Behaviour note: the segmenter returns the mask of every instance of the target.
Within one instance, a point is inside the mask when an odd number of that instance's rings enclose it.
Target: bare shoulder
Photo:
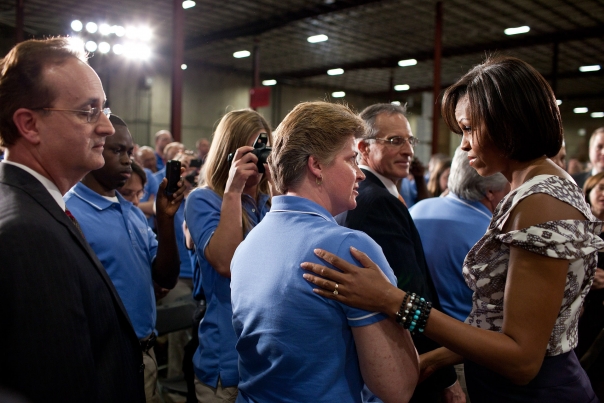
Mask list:
[[[504,231],[509,231],[521,229],[547,222],[565,220],[585,220],[586,218],[582,213],[573,206],[551,195],[544,193],[536,193],[528,196],[518,203],[512,211],[509,218],[506,223]]]

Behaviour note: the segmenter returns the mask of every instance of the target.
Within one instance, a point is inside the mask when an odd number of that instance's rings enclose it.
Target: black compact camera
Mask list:
[[[259,173],[265,173],[264,165],[267,161],[268,156],[272,150],[272,147],[268,146],[268,134],[263,132],[259,134],[253,145],[254,150],[250,151],[258,157],[257,167]],[[228,162],[231,162],[234,156],[234,153],[230,153],[228,156]]]

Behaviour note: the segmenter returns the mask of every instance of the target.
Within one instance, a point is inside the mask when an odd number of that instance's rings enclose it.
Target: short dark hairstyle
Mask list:
[[[117,126],[122,126],[127,128],[127,124],[125,123],[123,119],[122,120],[119,116],[112,114],[111,114],[109,118],[110,121],[114,127]]]
[[[459,80],[445,91],[442,103],[442,115],[447,126],[455,133],[463,134],[455,117],[455,110],[459,101],[467,94],[470,107],[470,118],[472,126],[478,132],[484,131],[487,138],[508,158],[522,162],[529,161],[542,156],[552,157],[556,155],[562,146],[563,138],[563,130],[561,117],[554,93],[548,83],[538,71],[524,61],[513,57],[495,56],[474,67]]]
[[[380,114],[386,114],[390,116],[397,114],[404,116],[406,115],[406,105],[399,105],[387,103],[379,103],[368,106],[364,109],[359,115],[365,122],[367,126],[368,130],[364,133],[363,138],[371,138],[377,136],[377,130],[375,126],[375,122],[377,118]]]
[[[9,146],[14,144],[20,135],[18,130],[13,121],[13,116],[16,110],[20,108],[37,109],[51,106],[57,95],[42,77],[45,67],[52,65],[61,65],[72,57],[87,63],[87,55],[85,51],[73,45],[69,38],[54,38],[43,40],[30,40],[17,44],[0,62],[0,145]]]
[[[146,184],[147,180],[146,174],[142,167],[136,163],[137,162],[132,161],[131,165],[133,173],[138,175],[141,179],[143,187]]]

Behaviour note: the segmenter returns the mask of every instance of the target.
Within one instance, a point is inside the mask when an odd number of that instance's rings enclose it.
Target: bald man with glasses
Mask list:
[[[7,149],[5,159],[0,166],[0,327],[0,388],[14,391],[33,403],[50,401],[73,402],[144,402],[143,367],[139,342],[122,302],[105,270],[83,236],[77,222],[66,208],[62,196],[86,174],[104,166],[103,151],[106,137],[114,134],[102,85],[97,75],[88,64],[83,50],[77,50],[67,38],[24,41],[10,51],[0,62],[0,141]]]
[[[358,141],[359,166],[367,178],[359,184],[359,194],[356,208],[336,217],[337,222],[347,227],[365,232],[380,245],[397,278],[399,288],[425,296],[426,300],[432,301],[435,307],[439,306],[437,294],[428,270],[419,234],[396,185],[399,180],[408,176],[414,153],[414,147],[419,142],[413,135],[408,121],[405,116],[405,107],[391,104],[376,104],[366,108],[359,116],[367,123],[368,129],[364,137]],[[457,379],[453,366],[440,370],[417,386],[411,402],[440,402],[442,397],[446,401],[466,401]],[[412,337],[420,355],[440,346],[420,333]]]

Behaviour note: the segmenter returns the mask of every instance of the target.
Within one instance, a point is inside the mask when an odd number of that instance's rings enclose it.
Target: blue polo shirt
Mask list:
[[[231,264],[231,295],[233,310],[233,325],[238,338],[239,367],[240,377],[238,402],[360,402],[363,383],[351,327],[365,326],[387,319],[384,314],[356,309],[312,293],[313,285],[302,278],[301,263],[307,261],[326,264],[313,253],[314,248],[325,249],[358,266],[351,254],[350,245],[363,251],[380,266],[394,286],[396,279],[379,245],[363,232],[339,226],[329,212],[319,205],[307,199],[293,196],[275,196],[269,213],[249,234],[237,249]]]
[[[157,170],[160,170],[165,167],[165,164],[161,156],[156,152],[155,151],[156,161],[156,166]]]
[[[222,199],[218,194],[208,188],[197,188],[190,193],[187,199],[185,209],[185,218],[195,245],[200,274],[197,278],[201,279],[203,289],[206,299],[206,313],[199,326],[198,334],[199,346],[194,355],[193,361],[195,373],[198,379],[209,386],[216,387],[219,376],[223,387],[237,386],[239,382],[238,361],[237,352],[235,348],[236,338],[232,323],[232,316],[230,279],[222,276],[209,264],[205,257],[205,249],[218,225],[220,218]],[[252,197],[244,194],[242,198],[242,205],[249,218],[251,226],[256,226],[270,209],[268,195],[260,195],[258,205]],[[267,251],[271,245],[266,245]]]
[[[153,232],[148,226],[143,212],[116,192],[118,202],[111,201],[90,189],[80,182],[64,195],[64,199],[67,207],[78,221],[86,239],[107,271],[124,305],[139,339],[149,336],[155,327],[156,317],[155,299],[152,279],[151,266],[157,252],[157,241]]]
[[[473,292],[466,284],[462,274],[463,262],[468,252],[485,233],[493,215],[486,206],[478,201],[467,201],[450,192],[446,197],[436,197],[423,200],[412,206],[409,210],[420,236],[424,250],[426,259],[443,311],[449,315],[464,322],[471,310]]]
[[[140,201],[140,202],[144,202],[148,201],[151,195],[156,196],[157,194],[158,184],[153,172],[147,168],[143,168],[146,175],[147,180],[144,186],[144,194]],[[148,225],[153,229],[155,228],[155,220],[153,215],[147,218]]]
[[[180,272],[179,277],[189,279],[193,278],[193,271],[190,253],[186,246],[183,228],[184,218],[184,213],[186,200],[182,203],[181,203],[174,217],[174,221],[176,241],[179,253],[180,261]]]

